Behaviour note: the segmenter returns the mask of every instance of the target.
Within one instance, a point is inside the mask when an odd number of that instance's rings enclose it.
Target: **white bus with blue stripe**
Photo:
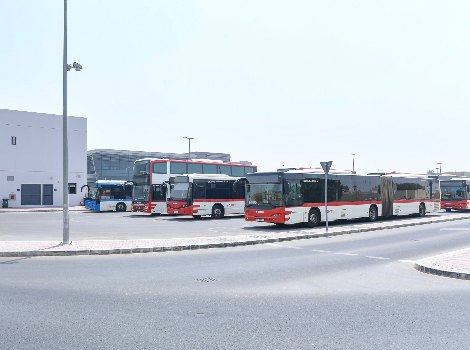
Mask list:
[[[132,198],[132,190],[133,186],[130,182],[123,180],[96,180],[96,191],[85,202],[85,207],[90,210],[97,212],[108,211],[113,211],[122,212],[131,210]]]

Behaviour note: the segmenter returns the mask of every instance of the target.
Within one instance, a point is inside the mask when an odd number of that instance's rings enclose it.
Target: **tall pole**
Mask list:
[[[325,172],[325,216],[326,228],[326,232],[328,232],[328,208],[327,191],[327,184],[328,178],[327,180],[328,172]]]
[[[320,162],[320,163],[325,174],[325,191],[324,189],[325,195],[324,199],[325,201],[325,218],[326,228],[326,232],[328,232],[328,210],[327,191],[328,187],[327,186],[327,176],[331,167],[332,163],[332,161],[327,161],[329,162]]]
[[[355,155],[353,152],[352,157],[353,157],[352,160],[352,173],[355,174]]]
[[[193,137],[188,137],[184,136],[186,137],[182,137],[188,139],[189,150],[188,151],[188,160],[192,159],[191,158],[191,140],[195,138]]]
[[[67,0],[64,0],[64,39],[63,62],[62,71],[63,69],[63,240],[62,244],[70,244],[69,231],[69,204],[68,181],[68,129],[67,106]]]
[[[443,174],[442,173],[442,164],[444,163],[441,162],[436,163],[439,165],[439,175]]]

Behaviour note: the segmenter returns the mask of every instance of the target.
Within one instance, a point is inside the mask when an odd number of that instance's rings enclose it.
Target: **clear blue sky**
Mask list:
[[[470,122],[470,1],[401,0],[245,1],[69,0],[68,62],[79,61],[84,68],[79,72],[71,71],[68,76],[69,114],[88,118],[88,149],[107,148],[170,152],[187,152],[187,141],[182,136],[193,136],[192,150],[230,153],[233,160],[250,160],[262,170],[272,170],[282,166],[318,166],[320,161],[333,159],[335,168],[352,169],[352,153],[356,153],[356,170],[363,172],[382,170],[425,172],[443,162],[443,170],[470,170],[468,157]],[[62,114],[62,96],[63,0],[2,0],[0,4],[0,108]]]

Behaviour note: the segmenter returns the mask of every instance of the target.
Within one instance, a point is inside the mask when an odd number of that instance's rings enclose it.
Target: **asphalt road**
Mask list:
[[[243,216],[235,216],[227,217],[221,220],[214,220],[207,218],[196,220],[191,217],[175,216],[163,216],[153,217],[139,214],[112,212],[97,213],[85,211],[72,212],[70,214],[70,236],[72,240],[131,239],[143,239],[207,237],[255,233],[274,231],[278,232],[303,229],[305,227],[293,226],[277,227],[271,224],[244,221]],[[0,217],[0,241],[25,240],[41,240],[50,241],[62,239],[62,233],[63,217],[62,212],[1,212]],[[330,226],[353,226],[356,221],[330,223]],[[390,219],[396,221],[407,221],[409,216]],[[456,214],[443,212],[436,215],[449,216]]]
[[[470,282],[424,274],[414,270],[412,261],[428,256],[470,246],[470,224],[464,221],[397,229],[246,247],[120,256],[98,256],[55,258],[0,259],[0,349],[327,349],[470,349],[468,330],[470,310]]]

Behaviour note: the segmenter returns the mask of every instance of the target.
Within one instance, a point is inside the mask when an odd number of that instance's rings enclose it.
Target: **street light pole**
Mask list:
[[[63,239],[62,244],[70,244],[69,231],[69,204],[68,181],[68,129],[67,106],[67,35],[67,0],[64,0],[64,38],[63,61],[63,132]]]
[[[439,175],[443,174],[442,173],[442,165],[443,163],[442,162],[438,162],[435,164],[439,165]]]
[[[69,199],[68,176],[68,127],[67,104],[67,73],[72,67],[77,71],[81,71],[82,67],[79,63],[75,62],[71,65],[67,64],[67,0],[64,0],[64,37],[63,60],[63,137],[63,239],[62,244],[71,244],[69,233]]]
[[[182,137],[188,139],[189,148],[188,153],[188,160],[192,159],[191,158],[191,141],[192,139],[193,141],[194,137]]]
[[[326,230],[326,234],[328,231],[328,208],[327,191],[328,187],[327,186],[327,177],[332,164],[332,161],[327,161],[329,162],[320,162],[320,163],[325,174],[325,191],[324,189],[325,195],[325,216]]]
[[[356,154],[352,153],[352,158],[353,156],[352,161],[352,173],[355,174],[355,155]]]

